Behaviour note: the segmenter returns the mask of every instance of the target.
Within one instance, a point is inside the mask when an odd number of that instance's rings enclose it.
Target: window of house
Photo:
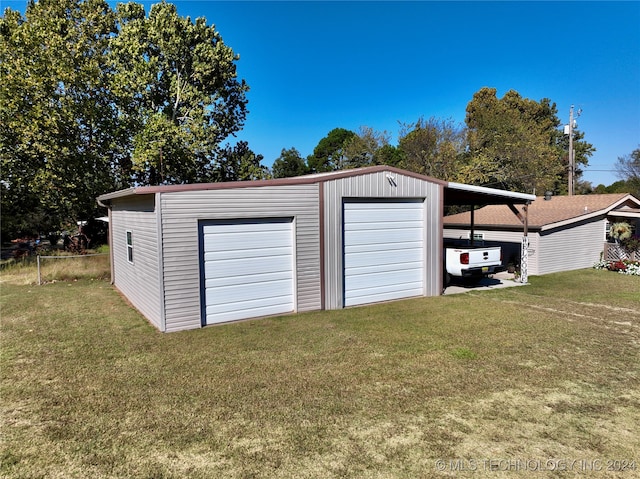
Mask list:
[[[126,232],[127,252],[127,259],[129,263],[133,263],[133,247],[132,234],[131,230]]]

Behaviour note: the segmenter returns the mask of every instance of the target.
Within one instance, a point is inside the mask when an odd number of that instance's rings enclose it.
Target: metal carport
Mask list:
[[[445,188],[444,197],[444,206],[471,206],[470,214],[471,218],[470,231],[470,240],[473,244],[474,233],[474,210],[478,207],[489,205],[494,205],[503,204],[508,206],[518,218],[523,225],[523,233],[521,251],[521,282],[526,283],[528,279],[527,267],[528,251],[529,244],[528,237],[528,205],[537,198],[535,195],[494,189],[485,187],[449,182]],[[519,212],[515,205],[523,205],[524,215]]]

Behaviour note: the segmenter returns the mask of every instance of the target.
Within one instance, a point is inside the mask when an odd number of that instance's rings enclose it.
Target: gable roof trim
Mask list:
[[[368,167],[312,174],[289,178],[284,178],[261,180],[234,181],[211,183],[197,183],[170,185],[139,186],[100,195],[97,200],[102,206],[106,206],[104,203],[114,199],[128,196],[161,193],[167,193],[189,191],[217,190],[272,186],[279,186],[321,183],[349,177],[366,175],[381,172],[386,172],[414,178],[446,187],[448,182],[386,165],[377,165]]]
[[[626,194],[608,206],[599,210],[596,210],[592,212],[586,212],[585,214],[581,215],[561,221],[544,225],[542,225],[541,231],[543,231],[568,225],[572,223],[589,219],[600,216],[605,216],[622,204],[628,201],[633,201],[639,203],[637,199],[630,194]]]

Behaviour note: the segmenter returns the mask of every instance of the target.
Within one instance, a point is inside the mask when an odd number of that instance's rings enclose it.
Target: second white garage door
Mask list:
[[[294,269],[293,224],[291,219],[261,219],[223,222],[214,222],[203,225],[202,232],[204,283],[204,307],[205,323],[210,324],[290,312],[294,310]]]
[[[369,202],[351,201],[344,203],[344,305],[349,306],[422,295],[424,294],[425,271],[425,238],[424,203],[421,199],[413,201],[373,201]]]

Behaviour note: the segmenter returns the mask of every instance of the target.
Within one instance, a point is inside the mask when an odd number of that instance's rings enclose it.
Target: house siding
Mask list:
[[[600,254],[603,249],[605,225],[605,216],[579,221],[564,226],[542,231],[529,231],[529,252],[528,275],[538,275],[588,268],[592,267],[600,258]],[[484,233],[484,242],[503,244],[508,243],[521,242],[522,232],[499,230],[492,230],[476,228],[475,233]],[[444,237],[454,239],[467,237],[468,229],[445,227]]]
[[[129,197],[114,201],[111,213],[111,244],[113,263],[113,283],[146,318],[159,329],[163,331],[161,304],[161,285],[158,260],[158,236],[157,219],[154,194],[137,197]],[[133,247],[133,263],[128,262],[126,235],[128,230],[132,233]]]
[[[440,295],[442,288],[441,254],[440,250],[442,245],[441,238],[442,229],[441,216],[442,186],[416,178],[394,173],[390,175],[397,186],[391,183],[386,171],[326,181],[324,185],[324,233],[325,255],[324,261],[325,279],[325,309],[340,309],[344,306],[343,245],[343,212],[342,207],[344,198],[397,199],[425,199],[425,250],[426,271],[425,286],[426,296]]]
[[[605,218],[599,217],[565,227],[541,232],[540,239],[540,249],[542,253],[539,260],[539,274],[543,274],[589,268],[600,259],[600,253],[603,249],[603,237]]]
[[[317,184],[253,187],[230,189],[161,193],[165,307],[165,319],[167,332],[201,327],[200,257],[198,223],[202,220],[239,219],[289,217],[295,218],[296,298],[296,311],[305,311],[321,309],[320,284],[319,196]]]

